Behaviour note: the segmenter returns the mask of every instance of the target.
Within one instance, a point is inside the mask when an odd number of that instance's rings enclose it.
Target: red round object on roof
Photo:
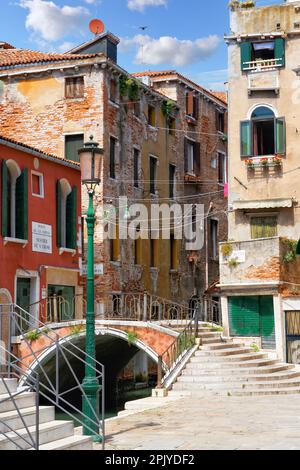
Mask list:
[[[89,24],[89,28],[91,32],[97,35],[103,33],[105,28],[104,24],[101,20],[97,19],[93,19]]]

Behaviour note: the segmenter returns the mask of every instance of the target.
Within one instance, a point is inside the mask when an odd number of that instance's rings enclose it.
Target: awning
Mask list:
[[[274,199],[262,200],[240,201],[234,201],[233,204],[233,209],[236,210],[264,209],[285,208],[289,208],[293,207],[293,202],[295,201],[291,198],[287,198],[289,199]]]

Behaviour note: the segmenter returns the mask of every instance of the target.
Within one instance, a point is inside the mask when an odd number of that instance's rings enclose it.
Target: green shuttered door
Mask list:
[[[28,239],[28,171],[26,167],[21,174],[17,179],[16,184],[16,238],[26,240]]]
[[[8,206],[7,208],[8,192],[7,194],[8,189],[7,184],[8,186],[8,171],[7,167],[6,162],[4,159],[2,162],[2,180],[1,178],[2,186],[2,236],[7,238],[8,234]]]
[[[76,249],[76,241],[77,235],[76,231],[77,225],[76,221],[77,215],[77,189],[75,186],[70,194],[67,198],[66,217],[66,247],[70,249]]]
[[[230,332],[231,336],[251,336],[262,337],[262,343],[264,348],[275,348],[275,329],[273,303],[273,296],[244,296],[242,297],[233,297],[229,298],[229,310]]]

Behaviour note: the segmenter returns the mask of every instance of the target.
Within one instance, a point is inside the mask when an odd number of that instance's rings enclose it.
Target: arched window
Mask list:
[[[24,240],[28,240],[28,171],[26,167],[21,173],[21,171],[17,163],[13,160],[4,160],[2,163],[2,236],[8,238],[14,238]]]
[[[57,182],[57,245],[59,248],[76,249],[77,235],[77,186],[72,189],[67,179],[62,179]]]
[[[285,119],[276,117],[274,112],[270,107],[262,105],[255,108],[252,112],[249,120],[241,122],[241,156],[248,157],[254,157],[280,155],[284,155],[286,150],[285,133]]]

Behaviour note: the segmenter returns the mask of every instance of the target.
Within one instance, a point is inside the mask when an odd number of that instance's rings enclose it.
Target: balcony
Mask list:
[[[274,237],[236,242],[228,242],[220,244],[220,283],[223,289],[250,287],[268,288],[280,288],[281,292],[287,295],[295,295],[296,291],[300,295],[300,258],[295,255],[295,241],[279,237]]]
[[[261,62],[250,62],[246,64],[249,65],[249,71],[252,71],[248,75],[248,92],[250,96],[252,92],[263,91],[273,91],[278,95],[280,87],[279,76],[279,70],[276,70],[277,65],[269,66],[265,64],[279,60],[277,59],[272,59],[272,60]]]
[[[243,70],[246,71],[256,71],[254,72],[267,71],[272,70],[283,66],[283,62],[282,58],[272,58],[274,59],[257,60],[243,63]]]

